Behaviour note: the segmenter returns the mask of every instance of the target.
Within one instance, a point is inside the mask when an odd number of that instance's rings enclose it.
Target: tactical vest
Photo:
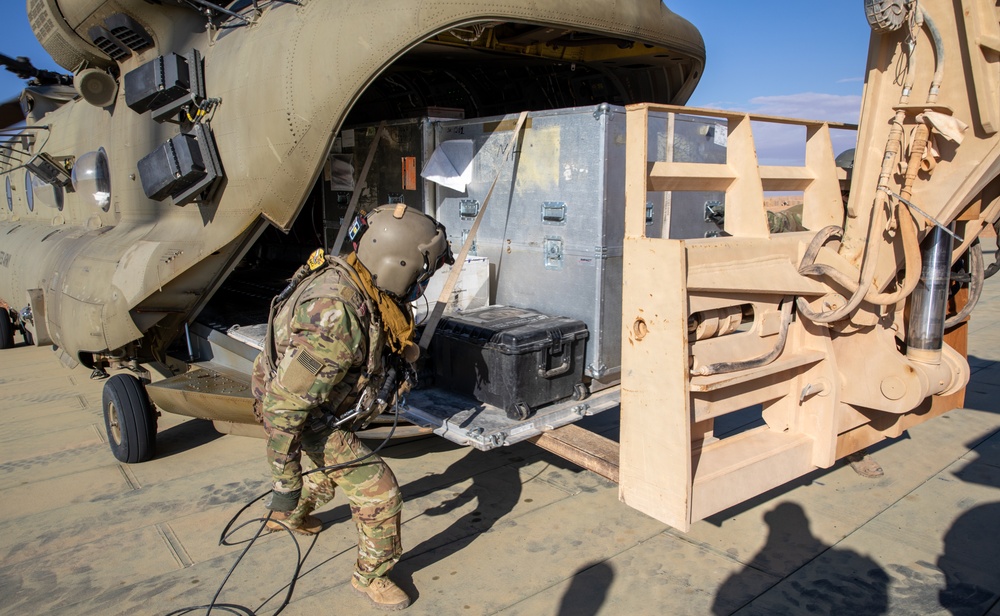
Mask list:
[[[338,417],[353,405],[367,383],[379,376],[383,369],[383,359],[385,338],[379,314],[366,294],[358,288],[352,279],[350,266],[339,258],[326,256],[326,264],[313,271],[305,273],[299,272],[293,279],[299,279],[293,290],[283,298],[279,296],[272,302],[262,351],[255,363],[252,381],[252,391],[259,404],[254,405],[258,421],[262,421],[259,406],[270,382],[276,374],[277,366],[287,349],[288,339],[276,340],[275,331],[289,332],[297,306],[315,299],[334,298],[339,300],[354,313],[363,324],[367,323],[367,361],[360,371],[350,370],[344,380],[354,380],[349,392],[337,399],[328,400],[310,414],[309,424],[316,429],[331,416]]]

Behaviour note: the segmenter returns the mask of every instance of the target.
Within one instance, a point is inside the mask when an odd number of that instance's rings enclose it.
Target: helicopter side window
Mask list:
[[[9,174],[6,178],[6,194],[8,207],[9,211],[13,211],[13,203],[12,186]]]
[[[24,178],[25,192],[28,210],[29,212],[33,211],[34,199],[34,195],[32,183],[31,171],[26,171]]]
[[[53,208],[61,212],[64,205],[64,189],[62,185],[58,183],[51,183],[47,182],[33,172],[30,177],[31,192],[35,201],[41,206]]]
[[[89,198],[104,211],[108,211],[111,201],[111,180],[108,159],[104,147],[98,150],[86,153],[78,158],[73,168],[71,177],[74,190],[85,198]]]

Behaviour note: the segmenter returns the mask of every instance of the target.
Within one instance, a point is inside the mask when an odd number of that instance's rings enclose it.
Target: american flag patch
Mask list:
[[[308,371],[311,375],[315,375],[319,373],[322,367],[322,363],[317,358],[307,351],[302,350],[296,357],[295,361],[303,368]]]

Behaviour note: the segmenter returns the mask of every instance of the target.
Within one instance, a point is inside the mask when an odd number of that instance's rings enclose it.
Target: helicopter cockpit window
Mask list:
[[[24,177],[25,193],[28,210],[29,212],[33,211],[34,200],[33,195],[32,176],[30,171],[26,171]]]
[[[13,201],[12,186],[9,174],[6,178],[6,195],[8,207],[9,211],[13,211]]]
[[[92,199],[95,205],[106,211],[110,208],[111,185],[109,165],[105,150],[101,147],[99,150],[86,153],[78,158],[72,170],[72,184],[75,192],[86,198]]]

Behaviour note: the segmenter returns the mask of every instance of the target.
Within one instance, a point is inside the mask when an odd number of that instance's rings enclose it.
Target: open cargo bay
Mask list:
[[[357,210],[408,199],[446,224],[455,251],[464,244],[481,208],[486,208],[468,260],[446,310],[446,316],[487,304],[535,310],[547,316],[574,319],[583,324],[581,382],[568,390],[548,387],[548,379],[539,375],[539,388],[564,393],[514,417],[489,400],[470,396],[472,387],[440,387],[433,375],[442,372],[434,352],[444,347],[436,342],[421,374],[424,386],[411,393],[404,408],[404,418],[461,444],[487,449],[524,440],[616,406],[619,400],[622,249],[624,231],[625,111],[621,106],[601,105],[528,113],[517,151],[505,159],[501,155],[513,138],[517,115],[454,120],[455,110],[434,109],[435,116],[362,125],[342,130],[312,196],[314,213],[293,229],[293,237],[321,239],[326,249],[332,252],[355,188],[360,187]],[[251,361],[262,345],[267,302],[280,289],[288,273],[272,264],[285,244],[267,233],[219,291],[193,329],[192,356],[210,372],[248,373]],[[657,114],[649,124],[650,160],[713,163],[725,160],[725,125],[716,119],[672,112]],[[645,223],[649,236],[705,237],[720,234],[725,194],[718,191],[663,191],[649,194]],[[442,271],[415,308],[418,315],[428,315],[448,271]],[[421,176],[436,173],[440,166],[428,165],[432,156],[448,156],[453,177],[431,181]],[[259,434],[256,426],[216,422],[226,432]],[[175,390],[190,386],[187,378]]]

